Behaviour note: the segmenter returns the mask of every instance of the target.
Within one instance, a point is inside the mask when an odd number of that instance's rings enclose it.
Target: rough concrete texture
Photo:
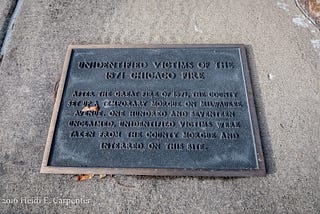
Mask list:
[[[6,31],[7,27],[10,17],[11,14],[13,10],[16,3],[16,0],[1,0],[0,5],[0,46],[1,48],[2,44]]]
[[[320,51],[320,32],[307,21],[291,0],[245,1],[180,0],[176,1],[120,1],[74,0],[70,1],[54,0],[24,0],[21,10],[15,24],[0,70],[0,144],[0,173],[1,177],[0,190],[1,196],[0,213],[29,213],[156,213],[320,213],[319,165],[320,161],[319,125],[320,111],[319,89]],[[267,165],[269,174],[265,177],[239,178],[235,179],[174,177],[119,176],[103,179],[94,178],[83,182],[75,182],[70,175],[39,174],[53,104],[51,92],[58,75],[61,71],[67,46],[71,44],[111,44],[147,44],[242,43],[247,45],[251,74],[255,95]],[[89,203],[74,204],[44,203],[44,196],[50,201],[61,199],[87,199]],[[41,199],[41,203],[25,203],[23,197]]]

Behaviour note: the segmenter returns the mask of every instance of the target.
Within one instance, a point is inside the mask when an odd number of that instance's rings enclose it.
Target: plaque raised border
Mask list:
[[[258,124],[250,78],[247,59],[244,45],[242,44],[212,45],[203,44],[199,45],[70,45],[68,48],[61,76],[55,104],[54,107],[46,144],[40,173],[72,174],[115,174],[138,175],[176,176],[203,176],[226,177],[266,176],[265,166]],[[122,49],[124,48],[130,48],[137,49],[141,48],[146,49],[184,48],[238,48],[240,52],[240,56],[247,95],[249,110],[256,153],[255,152],[258,167],[256,169],[232,170],[218,170],[202,169],[170,168],[115,168],[93,167],[67,167],[49,166],[48,164],[50,152],[61,102],[66,80],[67,73],[69,68],[69,64],[71,57],[72,51],[76,49]]]

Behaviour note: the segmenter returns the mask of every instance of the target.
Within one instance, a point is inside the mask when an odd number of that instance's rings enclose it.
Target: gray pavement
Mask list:
[[[320,100],[319,96],[320,84],[320,33],[301,13],[292,0],[244,1],[181,0],[175,1],[103,1],[24,0],[15,23],[0,69],[0,198],[0,213],[186,213],[320,213],[320,141]],[[67,46],[71,44],[199,44],[210,44],[241,43],[247,45],[251,74],[268,170],[267,177],[236,178],[149,177],[143,176],[119,176],[103,179],[94,178],[83,182],[75,182],[70,175],[56,175],[39,173],[53,106],[51,94],[55,82],[62,68]],[[67,199],[79,199],[77,204],[66,204]]]

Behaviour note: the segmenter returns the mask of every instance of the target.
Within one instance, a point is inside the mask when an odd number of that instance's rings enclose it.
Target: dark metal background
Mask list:
[[[245,53],[243,45],[219,45],[181,46],[177,46],[113,47],[89,46],[71,47],[67,56],[64,77],[60,83],[60,93],[53,117],[43,164],[42,172],[65,173],[102,173],[169,175],[191,175],[224,176],[264,175],[265,171],[251,88]],[[68,100],[74,100],[71,93],[75,90],[113,91],[117,90],[152,91],[235,91],[239,92],[239,97],[231,99],[221,98],[203,98],[195,100],[230,101],[240,101],[245,105],[241,108],[197,108],[181,107],[177,108],[161,107],[156,109],[166,111],[175,110],[201,110],[224,111],[233,110],[236,114],[236,118],[211,118],[193,119],[189,117],[183,118],[149,118],[148,120],[157,121],[161,120],[180,121],[204,120],[219,121],[240,121],[241,127],[236,131],[241,134],[238,140],[222,140],[218,139],[208,140],[172,139],[152,140],[144,138],[140,139],[130,139],[125,136],[126,131],[166,131],[170,132],[197,131],[202,132],[204,128],[181,128],[177,126],[170,128],[94,128],[95,132],[105,130],[118,130],[123,132],[123,137],[118,139],[100,138],[70,139],[69,134],[74,128],[67,126],[68,120],[114,120],[118,126],[118,120],[146,120],[146,118],[128,117],[77,117],[73,116],[75,109],[67,107]],[[109,70],[130,72],[134,69],[78,69],[76,63],[80,61],[142,61],[150,63],[148,67],[139,71],[153,72],[160,71],[171,71],[177,73],[177,78],[172,80],[134,80],[130,79],[110,80],[104,79],[104,73]],[[206,61],[210,62],[214,61],[234,61],[234,68],[230,70],[218,70],[212,66],[204,71],[206,80],[181,80],[179,69],[152,69],[151,61],[186,61],[199,62]],[[199,152],[184,150],[180,151],[158,150],[150,150],[146,148],[149,142],[155,142],[163,145],[167,143],[205,143],[207,150]],[[100,143],[105,141],[118,142],[139,142],[145,145],[144,150],[116,150],[100,149]],[[150,98],[105,98],[95,97],[88,100],[98,100],[100,110],[108,111],[112,109],[117,110],[130,110],[125,107],[113,107],[103,108],[103,103],[106,99],[141,100],[150,101]],[[184,101],[188,99],[171,98],[157,98],[157,100],[176,101]],[[216,127],[204,129],[207,132],[218,131]],[[200,71],[196,66],[188,71]],[[155,109],[151,107],[141,108],[147,110]]]

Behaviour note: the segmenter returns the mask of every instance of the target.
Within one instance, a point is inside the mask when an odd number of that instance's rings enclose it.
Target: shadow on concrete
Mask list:
[[[259,84],[259,79],[258,72],[256,68],[254,52],[252,46],[250,45],[246,45],[246,52],[248,60],[248,63],[251,81],[256,109],[259,126],[261,139],[261,142],[264,154],[265,161],[267,174],[272,174],[276,172],[276,164],[273,158],[273,152],[270,135],[269,132],[264,105],[262,98],[261,91]]]

